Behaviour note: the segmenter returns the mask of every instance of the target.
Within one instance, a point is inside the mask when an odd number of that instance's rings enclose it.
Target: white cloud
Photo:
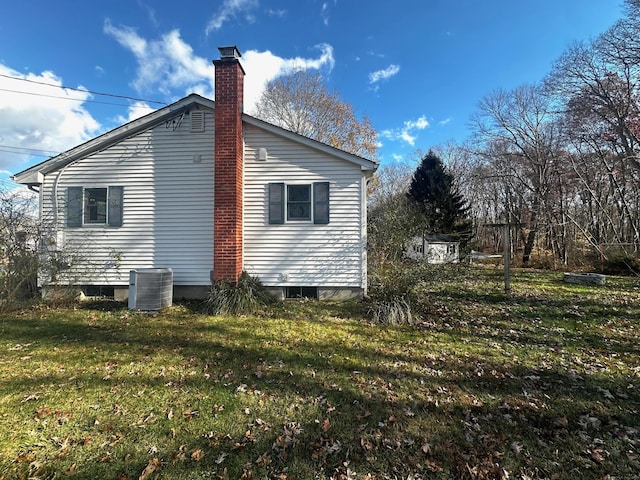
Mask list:
[[[118,124],[124,124],[130,122],[146,115],[154,111],[156,109],[145,102],[141,101],[137,101],[128,106],[128,112],[127,116],[117,116],[114,121]]]
[[[422,130],[428,127],[429,126],[429,122],[427,120],[425,116],[420,116],[417,120],[413,121],[405,121],[404,123],[405,129],[413,130],[415,129]]]
[[[216,14],[212,16],[207,25],[205,30],[206,36],[213,31],[220,29],[225,22],[241,14],[245,14],[245,19],[252,24],[255,20],[251,12],[258,4],[258,0],[225,0]]]
[[[111,36],[122,46],[131,51],[136,58],[138,65],[137,74],[131,85],[139,92],[146,92],[156,90],[166,95],[170,96],[175,89],[181,89],[184,95],[196,91],[212,96],[213,66],[210,61],[195,55],[191,46],[183,41],[178,30],[173,30],[165,34],[158,40],[148,41],[140,36],[130,27],[114,27],[108,19],[104,25],[104,32]]]
[[[407,143],[411,146],[414,146],[417,138],[416,131],[427,129],[429,123],[424,115],[415,120],[409,120],[404,122],[402,127],[397,129],[387,129],[380,132],[380,136],[392,140],[401,140]]]
[[[108,20],[104,26],[104,30],[135,56],[138,64],[138,70],[132,84],[139,92],[158,91],[168,96],[177,98],[194,92],[209,98],[214,98],[213,86],[214,68],[210,60],[196,55],[191,47],[180,36],[179,31],[174,30],[155,40],[147,40],[141,37],[130,27],[115,27]],[[285,73],[301,70],[318,70],[324,68],[331,70],[335,63],[332,46],[328,44],[321,44],[314,47],[320,50],[318,57],[305,58],[301,57],[285,58],[277,56],[270,51],[249,50],[242,53],[241,62],[246,73],[244,106],[246,112],[251,112],[258,100],[267,82]],[[175,95],[175,90],[180,90],[179,94]]]
[[[101,127],[82,104],[91,97],[88,92],[62,89],[62,80],[52,72],[46,71],[39,74],[30,73],[23,74],[5,65],[0,65],[0,83],[0,87],[4,90],[0,98],[0,145],[12,148],[1,148],[0,155],[0,169],[14,171],[20,170],[45,158],[16,153],[48,153],[53,154],[61,152],[85,141],[99,133]],[[21,80],[10,79],[4,76],[14,77]]]
[[[278,76],[294,71],[309,70],[319,70],[326,67],[331,70],[335,63],[332,46],[327,44],[321,44],[316,46],[320,51],[320,55],[316,58],[308,58],[296,57],[287,59],[275,55],[269,51],[250,50],[243,54],[242,61],[246,74],[245,81],[245,111],[251,112],[259,99],[267,83]]]
[[[415,135],[411,135],[407,129],[403,129],[400,133],[400,138],[407,143],[412,146],[416,145],[415,144],[416,137]]]
[[[325,2],[322,4],[321,11],[321,16],[323,20],[324,25],[328,27],[329,21],[329,17],[328,4],[329,3]]]
[[[305,70],[319,70],[325,67],[330,71],[334,68],[335,62],[333,55],[333,46],[323,43],[314,46],[321,51],[319,58],[308,58],[296,57],[288,59],[284,59],[284,63],[281,74],[282,73]]]
[[[369,74],[369,83],[374,84],[380,81],[389,79],[399,73],[400,69],[399,65],[391,64],[385,69],[375,71]]]
[[[450,117],[448,118],[447,118],[438,122],[439,125],[442,126],[446,125],[452,121],[452,118]]]
[[[282,18],[286,16],[287,12],[287,10],[283,9],[268,9],[264,12],[268,15],[273,17]]]

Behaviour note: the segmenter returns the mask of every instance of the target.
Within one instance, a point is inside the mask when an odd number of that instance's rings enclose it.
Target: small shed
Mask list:
[[[408,258],[419,261],[426,261],[433,264],[456,263],[459,261],[459,255],[460,241],[450,235],[442,234],[427,234],[414,237],[409,243],[406,254]]]

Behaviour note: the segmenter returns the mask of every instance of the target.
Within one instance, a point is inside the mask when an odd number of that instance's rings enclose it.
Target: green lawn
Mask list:
[[[559,273],[514,271],[510,298],[503,296],[500,272],[493,269],[473,269],[431,286],[421,300],[426,312],[418,326],[371,325],[363,317],[364,305],[309,302],[284,303],[256,317],[230,318],[203,316],[185,304],[152,316],[98,304],[58,310],[42,306],[0,315],[0,479],[81,479],[309,478],[586,479],[631,479],[640,478],[640,281],[636,278],[609,277],[604,288],[563,284]]]

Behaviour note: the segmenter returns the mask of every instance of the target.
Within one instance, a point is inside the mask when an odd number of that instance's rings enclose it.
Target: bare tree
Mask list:
[[[279,77],[268,83],[255,109],[255,115],[259,118],[297,133],[357,155],[375,160],[377,148],[377,133],[366,116],[358,119],[351,105],[340,98],[337,93],[328,91],[321,74],[304,71],[297,71],[290,74]]]
[[[412,237],[420,232],[417,211],[409,202],[406,195],[415,167],[409,163],[400,163],[381,167],[374,178],[374,185],[369,196],[368,213],[368,228],[369,252],[370,261],[379,268],[388,261],[396,261],[404,257],[407,243]]]
[[[37,202],[33,195],[23,190],[5,190],[0,193],[0,252],[1,256],[0,275],[0,307],[35,296],[37,289],[38,259],[38,252],[41,235],[40,227],[37,218]]]
[[[576,262],[598,258],[606,260],[606,247],[611,246],[612,257],[619,254],[629,259],[640,251],[640,0],[625,0],[625,16],[602,35],[589,42],[578,43],[568,48],[558,60],[542,86],[525,86],[510,91],[498,90],[484,98],[472,120],[474,131],[472,154],[475,160],[467,178],[467,196],[473,198],[473,213],[479,223],[499,223],[502,219],[520,225],[514,236],[517,247],[523,250],[522,262],[527,264],[534,246],[556,262],[568,263],[571,256]],[[482,245],[491,245],[494,239],[480,228],[476,238]]]
[[[525,236],[522,260],[525,265],[529,261],[541,223],[547,221],[545,208],[549,202],[550,183],[554,158],[558,151],[558,137],[556,125],[553,121],[553,111],[549,98],[544,94],[539,86],[527,85],[509,91],[499,90],[487,96],[482,100],[476,113],[473,118],[473,125],[476,137],[485,145],[484,149],[496,177],[502,178],[506,187],[506,194],[516,196],[509,199],[506,221],[528,226],[527,230],[521,230]],[[518,200],[524,208],[513,209],[514,200]]]
[[[546,84],[558,99],[563,112],[563,132],[569,148],[573,172],[580,182],[580,197],[585,211],[575,213],[573,220],[587,240],[601,253],[603,244],[631,245],[634,252],[640,248],[640,215],[638,202],[640,182],[640,75],[640,0],[626,0],[625,5],[626,16],[593,41],[575,45],[564,53],[555,64]]]

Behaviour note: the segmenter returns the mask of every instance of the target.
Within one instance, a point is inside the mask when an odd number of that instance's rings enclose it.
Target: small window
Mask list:
[[[104,286],[99,286],[87,285],[81,288],[85,296],[89,297],[100,298],[105,298],[114,299],[114,287]]]
[[[285,224],[285,214],[287,222],[312,222],[316,224],[330,224],[330,182],[316,182],[311,184],[302,184],[268,183],[268,224]]]
[[[290,286],[292,287],[286,287],[285,297],[288,299],[299,299],[303,298],[314,299],[318,299],[318,288],[316,287]]]
[[[297,220],[307,221],[311,220],[311,190],[310,185],[287,185],[287,220],[299,221]]]
[[[105,224],[107,220],[107,188],[87,188],[84,192],[84,224]]]
[[[123,202],[123,187],[118,186],[96,188],[67,187],[67,226],[72,227],[81,227],[84,225],[107,225],[111,227],[118,227],[122,226],[123,218],[122,214]]]

